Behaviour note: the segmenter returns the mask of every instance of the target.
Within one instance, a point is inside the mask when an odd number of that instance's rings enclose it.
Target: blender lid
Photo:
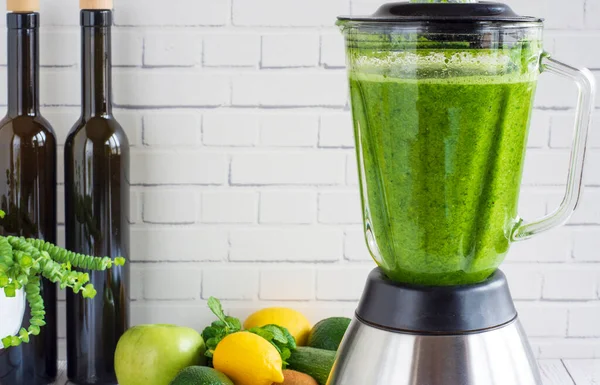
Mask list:
[[[430,3],[400,2],[384,4],[371,16],[340,16],[337,20],[344,21],[387,22],[439,22],[450,23],[455,22],[459,23],[472,22],[541,22],[544,20],[537,17],[521,16],[514,12],[507,4],[493,2],[481,1],[472,3]]]

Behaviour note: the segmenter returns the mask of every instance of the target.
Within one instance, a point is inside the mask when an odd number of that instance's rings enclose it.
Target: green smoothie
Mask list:
[[[495,271],[509,249],[510,235],[518,220],[517,208],[528,129],[537,76],[510,75],[420,76],[416,78],[350,71],[350,85],[367,239],[372,256],[391,279],[404,282],[428,285],[449,285],[468,284],[483,281]]]

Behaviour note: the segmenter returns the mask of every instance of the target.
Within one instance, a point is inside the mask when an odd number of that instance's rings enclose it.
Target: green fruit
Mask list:
[[[312,377],[321,385],[326,385],[330,373],[334,363],[335,362],[336,352],[328,350],[312,348],[313,347],[299,347],[291,353],[291,357],[287,360],[289,369],[304,373]]]
[[[343,317],[333,317],[321,321],[314,326],[311,331],[308,340],[307,346],[327,350],[337,351],[351,321],[351,319]]]
[[[180,372],[171,383],[170,385],[234,385],[232,381],[224,374],[212,368],[201,366],[193,366],[185,369]]]
[[[119,340],[115,354],[115,372],[120,385],[169,385],[179,372],[188,366],[203,365],[207,362],[204,356],[205,348],[204,340],[198,332],[190,328],[171,325],[158,324],[156,325],[140,325],[129,329]]]

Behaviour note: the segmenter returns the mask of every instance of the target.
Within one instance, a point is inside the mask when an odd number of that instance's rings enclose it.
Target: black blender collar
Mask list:
[[[341,21],[382,22],[442,22],[446,23],[485,22],[541,22],[544,20],[536,17],[522,16],[515,13],[507,4],[483,1],[472,3],[423,3],[401,2],[383,4],[372,16],[341,16],[337,18]]]

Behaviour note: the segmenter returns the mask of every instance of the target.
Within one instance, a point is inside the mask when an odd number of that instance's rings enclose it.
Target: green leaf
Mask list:
[[[284,370],[287,366],[287,360],[291,355],[291,351],[296,349],[296,341],[286,328],[272,324],[261,327],[256,327],[249,330],[248,331],[260,336],[272,344],[279,353],[282,359],[282,366]]]
[[[12,336],[10,346],[16,347],[20,345],[21,345],[22,342],[20,338],[16,336]]]
[[[7,275],[5,273],[1,272],[0,273],[0,288],[2,288],[8,285],[9,283],[9,279]]]
[[[93,298],[96,296],[97,292],[94,287],[93,284],[88,284],[83,288],[82,293],[83,297],[86,298]]]
[[[29,279],[27,275],[23,274],[17,277],[17,281],[20,285],[24,286],[27,285]]]
[[[291,351],[296,350],[297,346],[296,340],[295,339],[291,334],[288,329],[284,327],[279,327],[287,338],[288,342],[287,345],[290,349]]]
[[[27,268],[32,266],[33,264],[33,260],[31,256],[27,255],[23,255],[20,260],[19,263],[20,264],[22,268]]]
[[[30,324],[36,326],[45,326],[46,324],[47,323],[43,320],[38,318],[33,318],[30,320]]]
[[[40,327],[36,325],[30,325],[28,329],[29,329],[29,331],[32,335],[36,336],[40,334]]]
[[[268,330],[264,329],[260,327],[254,327],[256,328],[252,328],[248,331],[257,335],[261,337],[270,342],[272,341],[274,337],[273,333]]]
[[[213,349],[216,348],[217,345],[219,341],[218,338],[214,337],[207,340],[206,341],[206,346]]]
[[[211,296],[207,302],[208,307],[218,319],[217,321],[213,321],[210,326],[204,328],[202,335],[205,341],[207,349],[205,353],[205,357],[212,358],[214,351],[219,343],[228,335],[240,331],[242,327],[240,320],[234,317],[226,316],[219,300]]]
[[[1,210],[0,211],[0,219],[4,218],[5,216],[5,212]]]
[[[216,327],[211,326],[209,326],[205,328],[202,333],[202,336],[205,341],[216,336],[218,332]]]
[[[225,319],[226,323],[227,322],[231,329],[232,329],[235,331],[239,331],[242,329],[242,325],[240,320],[237,318],[229,316],[226,316]]]
[[[78,294],[81,290],[84,284],[78,281],[73,285],[72,290],[75,294]]]
[[[291,353],[290,349],[286,348],[282,350],[281,355],[283,361],[286,361],[291,357]]]
[[[28,343],[29,341],[29,334],[27,330],[23,328],[21,328],[19,332],[19,336],[20,338],[24,343]]]
[[[16,286],[14,282],[9,284],[4,287],[4,293],[6,297],[11,298],[16,297]]]
[[[214,297],[211,296],[208,301],[208,306],[213,313],[220,320],[226,323],[227,323],[226,318],[225,320],[226,317],[222,308],[222,306],[219,300]]]
[[[286,348],[284,348],[280,353],[282,360],[282,369],[286,369],[289,364],[288,364],[287,360],[291,357],[291,353],[290,349]]]
[[[12,336],[7,336],[1,340],[4,347],[5,348],[11,347],[12,346],[11,344],[12,340]]]
[[[114,262],[116,266],[124,266],[126,262],[126,259],[122,257],[119,257],[115,258]]]
[[[280,356],[282,355],[282,349],[280,347],[273,343],[271,343],[275,349],[276,349]]]
[[[270,324],[272,325],[267,325],[262,328],[265,330],[267,330],[273,334],[273,340],[280,343],[284,345],[288,345],[288,340],[287,338],[279,326]]]
[[[226,328],[227,327],[227,323],[223,321],[216,321],[212,322],[211,326],[218,329]]]
[[[31,312],[31,316],[40,317],[44,317],[46,313],[45,310],[32,310]]]

